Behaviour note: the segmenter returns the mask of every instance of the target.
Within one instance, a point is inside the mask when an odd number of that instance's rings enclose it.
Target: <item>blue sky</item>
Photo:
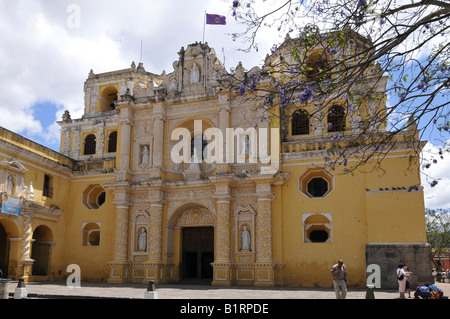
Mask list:
[[[168,74],[173,70],[172,63],[178,59],[177,52],[184,46],[203,39],[204,11],[227,16],[227,26],[205,26],[205,41],[216,50],[217,55],[229,70],[241,61],[246,69],[259,65],[274,44],[279,43],[282,39],[275,30],[264,29],[257,40],[259,44],[259,51],[246,54],[238,50],[247,44],[232,40],[231,33],[243,31],[230,14],[230,1],[218,0],[198,0],[194,1],[178,0],[163,1],[157,0],[97,0],[93,1],[81,0],[0,0],[0,36],[2,43],[0,50],[0,112],[0,125],[59,152],[60,127],[56,124],[66,109],[70,111],[72,118],[81,118],[84,108],[84,97],[83,86],[91,68],[96,73],[128,68],[132,61],[139,62],[142,42],[142,61],[147,71],[160,74],[165,70]],[[448,160],[436,165],[431,173],[440,177],[439,188],[430,189],[424,182],[427,207],[450,207],[450,199],[445,195],[450,193],[450,164]]]

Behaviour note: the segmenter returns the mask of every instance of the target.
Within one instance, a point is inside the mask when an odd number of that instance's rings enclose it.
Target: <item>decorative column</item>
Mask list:
[[[260,182],[256,184],[257,205],[256,226],[256,267],[255,286],[274,286],[274,267],[272,255],[272,206],[273,194],[271,190],[271,186],[269,182],[265,181],[266,182]]]
[[[147,284],[150,280],[157,284],[165,281],[167,269],[166,265],[163,260],[162,249],[163,251],[163,210],[164,206],[162,201],[153,202],[149,205],[148,212],[150,216],[149,224],[148,245],[148,261],[145,265],[145,277],[144,275],[143,283]]]
[[[215,259],[213,265],[213,285],[232,285],[231,270],[231,229],[230,225],[231,215],[231,203],[232,199],[230,192],[229,181],[225,179],[221,179],[219,176],[212,179],[217,182],[216,187],[216,192],[215,197],[217,210],[216,214],[215,247]]]
[[[129,205],[123,205],[116,205],[116,218],[114,242],[114,260],[110,264],[110,274],[108,282],[113,283],[122,283],[128,281],[128,268],[129,264],[128,253],[128,234],[129,212]]]
[[[164,125],[165,119],[164,108],[162,103],[157,103],[159,104],[155,104],[153,109],[154,115],[153,119],[154,125],[154,130],[153,134],[154,138],[153,161],[153,166],[158,167],[162,167],[163,163],[164,139],[165,139],[164,132]]]
[[[116,223],[115,236],[114,257],[114,261],[128,261],[128,232],[129,210],[129,206],[116,206]]]
[[[271,211],[272,197],[259,197],[257,200],[257,216],[256,223],[257,227],[256,242],[256,262],[272,262],[272,226]]]
[[[130,266],[129,254],[128,249],[129,245],[129,241],[128,237],[130,216],[130,208],[131,204],[129,190],[130,185],[128,181],[130,169],[131,141],[133,118],[133,112],[130,105],[131,101],[128,95],[124,94],[116,105],[118,110],[120,127],[120,143],[118,168],[116,171],[116,182],[108,186],[107,189],[111,190],[114,195],[114,199],[113,204],[116,205],[116,218],[114,242],[114,258],[110,264],[110,273],[108,282],[115,283],[121,283],[129,281],[128,271]]]
[[[165,119],[166,121],[164,107],[163,103],[156,103],[153,107],[153,117],[152,115],[153,123],[153,139],[152,162],[152,167],[148,170],[149,174],[149,178],[153,179],[162,178],[163,174],[161,170],[163,168],[164,150],[164,143],[166,137],[164,133]]]
[[[218,107],[219,113],[219,128],[226,143],[224,143],[222,163],[216,163],[217,174],[222,174],[231,173],[230,165],[226,163],[226,145],[231,142],[225,139],[227,139],[226,129],[230,127],[230,108],[229,104],[230,104],[228,95],[219,95],[219,103]]]
[[[105,138],[104,127],[104,123],[100,123],[98,126],[98,131],[96,135],[96,153],[98,157],[102,158],[103,156],[104,151],[105,147]]]
[[[120,156],[119,169],[121,170],[128,171],[130,167],[130,160],[131,138],[131,123],[128,121],[123,121],[121,124],[121,135],[120,152]]]
[[[230,227],[231,202],[231,198],[226,197],[222,197],[217,199],[217,219],[216,238],[217,242],[216,249],[216,261],[221,262],[230,262]]]
[[[133,102],[128,95],[123,95],[119,101],[116,105],[118,112],[119,119],[118,117],[120,135],[120,139],[118,153],[118,163],[116,162],[118,168],[116,171],[116,177],[117,181],[126,181],[130,169],[130,165],[131,147],[132,141],[131,139],[134,114],[130,104],[134,103]]]
[[[32,219],[32,215],[24,204],[21,211],[23,229],[22,244],[21,258],[19,262],[19,275],[24,278],[25,282],[28,281],[32,274],[32,267],[34,260],[31,259],[31,250],[32,236],[31,238],[32,230],[31,223]]]
[[[149,249],[149,261],[162,261],[162,241],[163,235],[162,237],[163,214],[163,203],[151,203],[150,206],[150,214]]]

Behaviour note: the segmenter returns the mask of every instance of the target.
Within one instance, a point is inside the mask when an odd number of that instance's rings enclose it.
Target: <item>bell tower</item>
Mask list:
[[[84,113],[80,119],[72,119],[68,111],[64,113],[62,120],[57,123],[61,126],[61,140],[60,153],[78,160],[105,159],[111,159],[116,157],[117,147],[118,122],[116,105],[121,99],[121,97],[127,94],[131,95],[138,90],[146,90],[162,83],[162,77],[146,71],[142,63],[136,65],[133,61],[130,68],[106,73],[96,74],[91,70],[87,79],[84,84]]]

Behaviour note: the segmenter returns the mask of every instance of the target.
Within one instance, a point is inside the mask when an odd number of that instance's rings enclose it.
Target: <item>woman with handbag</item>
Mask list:
[[[404,271],[404,264],[399,264],[397,271],[397,278],[399,286],[400,299],[404,299],[406,297],[404,296],[406,285],[406,277],[411,275],[409,273]]]

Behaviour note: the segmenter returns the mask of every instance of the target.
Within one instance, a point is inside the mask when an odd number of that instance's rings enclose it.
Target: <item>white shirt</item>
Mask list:
[[[404,280],[406,278],[405,273],[405,271],[401,268],[397,270],[397,278],[401,276],[402,275],[404,276]]]

